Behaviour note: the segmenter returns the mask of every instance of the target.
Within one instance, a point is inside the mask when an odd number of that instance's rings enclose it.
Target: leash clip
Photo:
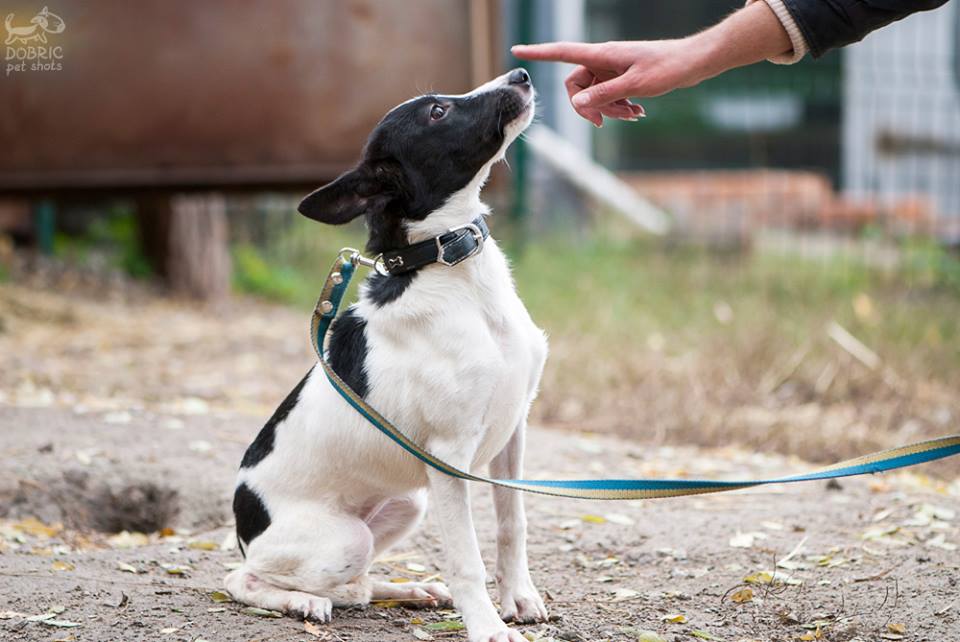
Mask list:
[[[462,225],[450,228],[447,233],[455,233],[461,230],[468,230],[474,237],[476,241],[476,246],[468,253],[463,256],[458,258],[451,262],[447,261],[444,256],[444,252],[445,246],[440,239],[443,235],[435,237],[435,241],[438,253],[437,258],[437,262],[446,266],[451,267],[464,260],[478,254],[483,250],[484,242],[484,237],[483,233],[478,226],[472,223]]]
[[[355,266],[362,266],[374,269],[379,274],[383,276],[390,276],[386,268],[382,254],[371,259],[362,255],[360,251],[354,248],[347,247],[340,250],[340,258],[345,261],[348,261]]]

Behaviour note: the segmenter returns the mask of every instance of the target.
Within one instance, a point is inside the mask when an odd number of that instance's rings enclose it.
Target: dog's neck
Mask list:
[[[422,221],[408,221],[405,226],[408,244],[412,244],[444,234],[452,228],[468,224],[480,216],[487,216],[490,212],[489,207],[479,200],[479,188],[473,194],[466,194],[459,192],[453,196],[442,206],[433,212]]]
[[[422,220],[406,221],[405,228],[408,244],[416,243],[445,233],[452,228],[467,224],[480,216],[487,216],[490,212],[490,208],[480,200],[480,192],[489,175],[491,167],[497,158],[488,162],[467,185],[451,195],[442,206],[432,212]]]

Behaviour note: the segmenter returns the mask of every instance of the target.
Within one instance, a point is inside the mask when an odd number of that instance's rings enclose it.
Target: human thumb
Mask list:
[[[632,95],[633,89],[629,78],[624,74],[580,91],[572,97],[572,102],[575,107],[582,108],[600,107]]]

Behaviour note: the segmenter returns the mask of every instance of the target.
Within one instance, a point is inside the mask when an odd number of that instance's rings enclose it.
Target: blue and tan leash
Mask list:
[[[829,479],[888,471],[948,457],[960,453],[960,435],[953,435],[912,444],[848,460],[814,472],[768,479],[727,481],[717,480],[665,479],[524,480],[491,479],[465,472],[438,459],[412,441],[400,430],[380,414],[335,373],[325,357],[323,344],[356,268],[361,265],[383,271],[378,261],[363,257],[358,251],[348,248],[341,251],[326,280],[311,321],[311,339],[321,365],[330,382],[340,395],[360,414],[376,428],[411,454],[438,471],[457,478],[540,494],[587,499],[649,499],[720,492],[771,484]]]

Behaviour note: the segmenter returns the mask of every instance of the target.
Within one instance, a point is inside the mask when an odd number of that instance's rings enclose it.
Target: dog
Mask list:
[[[243,565],[225,577],[225,587],[238,602],[320,621],[329,621],[332,607],[364,606],[372,600],[397,600],[423,606],[456,605],[472,642],[524,642],[523,636],[504,623],[544,621],[548,613],[528,571],[525,512],[519,492],[497,488],[493,490],[497,521],[496,579],[501,610],[498,615],[485,586],[486,574],[473,523],[468,482],[431,469],[368,424],[332,387],[321,368],[313,368],[289,394],[247,450],[240,468],[233,504]],[[547,354],[546,336],[533,322],[515,290],[506,259],[494,239],[477,239],[480,248],[453,266],[438,262],[401,274],[372,273],[361,286],[358,300],[333,323],[327,353],[332,369],[369,403],[433,455],[466,471],[488,467],[492,477],[521,478],[527,413],[536,395]],[[401,104],[387,114],[371,133],[358,166],[303,199],[298,211],[317,221],[337,226],[364,215],[369,233],[368,251],[374,255],[387,254],[470,227],[490,211],[480,200],[480,191],[494,165],[533,119],[535,91],[526,70],[517,68],[463,95],[423,95]],[[436,512],[445,554],[444,576],[450,587],[438,582],[392,583],[372,580],[367,573],[374,560],[410,533],[423,518],[429,496]]]
[[[8,14],[5,19],[5,26],[8,33],[5,45],[12,45],[18,41],[25,45],[35,40],[46,45],[47,41],[46,34],[59,34],[65,30],[65,23],[59,16],[49,11],[46,6],[30,20],[30,25],[21,27],[13,26],[14,13]]]

